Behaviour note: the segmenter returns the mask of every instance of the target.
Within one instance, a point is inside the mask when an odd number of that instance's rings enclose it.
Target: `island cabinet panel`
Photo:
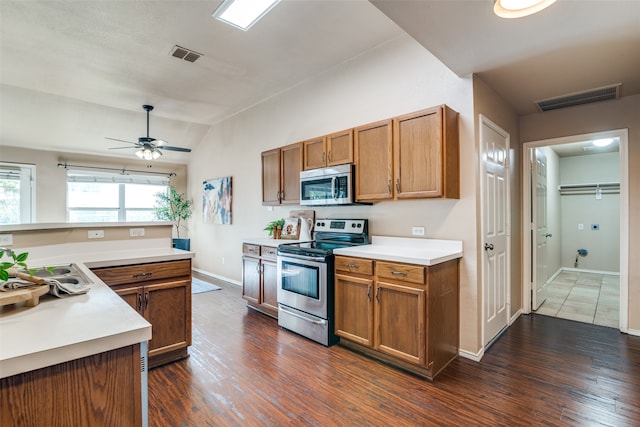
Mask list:
[[[247,305],[251,308],[273,317],[278,318],[277,290],[278,282],[276,256],[277,258],[277,246],[278,242],[274,240],[274,246],[268,245],[243,244],[243,269],[242,273],[243,281],[243,298],[247,301]]]
[[[140,345],[136,344],[20,374],[0,379],[0,426],[96,426],[142,426],[141,367]]]
[[[335,322],[336,334],[341,337],[340,344],[428,378],[432,379],[457,356],[459,335],[459,292],[458,259],[428,266],[337,255],[335,259]]]
[[[125,300],[133,308],[148,321],[152,324],[152,338],[149,342],[149,366],[154,367],[187,357],[192,338],[191,285],[191,259],[185,260],[91,269],[95,274]]]

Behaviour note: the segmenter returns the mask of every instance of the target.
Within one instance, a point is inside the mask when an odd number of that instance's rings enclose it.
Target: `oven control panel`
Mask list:
[[[360,233],[366,232],[367,226],[367,219],[316,219],[315,226],[315,232],[330,232],[353,233],[362,234]]]

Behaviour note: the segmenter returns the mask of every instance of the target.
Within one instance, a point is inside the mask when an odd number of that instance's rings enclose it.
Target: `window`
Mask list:
[[[35,192],[34,188],[35,176],[35,166],[15,163],[8,163],[0,162],[0,224],[12,224],[31,223],[35,222]]]
[[[67,221],[72,222],[115,222],[152,221],[156,220],[153,208],[155,201],[155,194],[159,192],[166,192],[169,184],[169,179],[164,177],[153,177],[102,173],[82,172],[69,170],[67,174]]]

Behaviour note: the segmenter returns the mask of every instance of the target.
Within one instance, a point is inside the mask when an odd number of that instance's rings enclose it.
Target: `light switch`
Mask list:
[[[6,246],[13,245],[13,235],[11,234],[0,234],[0,246]]]
[[[88,239],[91,239],[104,238],[104,230],[89,230],[88,233]]]

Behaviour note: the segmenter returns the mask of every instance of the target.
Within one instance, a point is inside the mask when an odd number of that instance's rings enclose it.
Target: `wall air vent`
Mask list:
[[[170,53],[171,56],[193,63],[203,55],[189,49],[176,45],[172,49]]]
[[[535,101],[536,105],[541,112],[580,105],[608,100],[619,99],[622,83],[612,85],[588,90],[569,94],[554,98],[550,98],[545,100]]]

